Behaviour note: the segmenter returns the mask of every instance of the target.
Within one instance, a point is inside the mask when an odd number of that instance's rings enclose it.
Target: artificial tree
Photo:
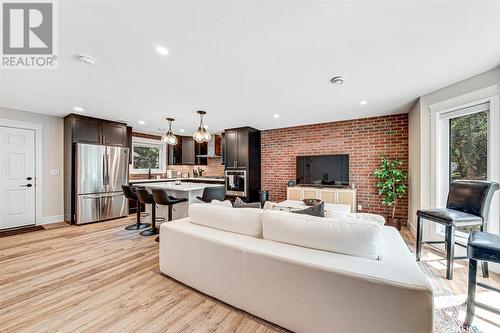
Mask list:
[[[397,223],[398,227],[400,225],[395,217],[396,207],[399,199],[400,199],[405,195],[407,186],[406,186],[405,182],[407,178],[407,174],[401,169],[402,162],[396,159],[392,160],[385,157],[381,157],[381,162],[379,168],[374,171],[375,178],[379,180],[376,184],[379,194],[383,196],[382,204],[389,206],[392,206],[391,220]]]

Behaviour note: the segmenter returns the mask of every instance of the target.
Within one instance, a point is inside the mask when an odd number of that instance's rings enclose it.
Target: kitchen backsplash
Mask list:
[[[207,160],[207,165],[200,165],[199,167],[204,170],[203,176],[218,176],[223,177],[224,173],[224,165],[222,165],[222,157],[208,157]],[[198,166],[195,165],[168,165],[167,168],[169,170],[174,170],[178,171],[182,173],[188,172],[192,176],[192,170]]]

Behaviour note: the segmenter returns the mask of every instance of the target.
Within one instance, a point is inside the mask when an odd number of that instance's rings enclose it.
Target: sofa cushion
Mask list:
[[[345,212],[333,211],[329,211],[325,214],[327,218],[344,218],[355,219],[368,220],[376,222],[382,226],[385,224],[385,219],[383,216],[375,214],[367,213],[355,213]]]
[[[222,205],[204,204],[192,204],[189,208],[189,215],[192,223],[249,236],[261,238],[262,236],[262,230],[261,215],[263,211],[261,209],[253,208],[247,208],[235,209],[231,207],[227,207]]]
[[[380,252],[380,231],[382,226],[378,223],[373,221],[360,219],[342,218],[323,218],[274,210],[265,210],[262,214],[263,238],[265,239],[326,251],[339,253],[371,259],[378,259]]]

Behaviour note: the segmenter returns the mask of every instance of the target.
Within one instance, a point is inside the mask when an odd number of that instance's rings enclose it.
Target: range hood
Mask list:
[[[221,155],[216,155],[215,151],[215,147],[216,135],[213,135],[212,138],[207,144],[208,149],[207,150],[207,154],[200,155],[196,155],[197,158],[208,157],[212,157],[214,158],[221,157]]]

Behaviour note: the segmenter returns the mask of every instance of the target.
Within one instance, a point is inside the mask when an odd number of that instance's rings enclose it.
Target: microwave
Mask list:
[[[246,170],[225,170],[225,185],[226,195],[231,196],[247,197],[247,174]]]

